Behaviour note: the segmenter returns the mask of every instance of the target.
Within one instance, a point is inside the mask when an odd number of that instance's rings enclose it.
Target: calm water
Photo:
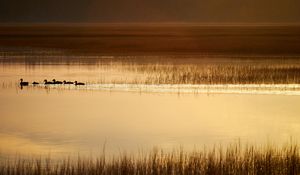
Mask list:
[[[181,94],[175,93],[154,93],[139,91],[135,92],[80,88],[69,86],[59,87],[31,86],[20,89],[18,82],[21,77],[27,81],[37,81],[41,82],[45,79],[74,80],[97,84],[109,79],[115,82],[126,79],[141,77],[144,75],[138,75],[123,71],[118,68],[113,70],[108,66],[87,65],[73,64],[69,65],[63,64],[33,65],[15,64],[0,64],[0,153],[11,155],[18,153],[25,154],[46,154],[50,152],[54,155],[67,155],[75,153],[86,154],[102,151],[102,147],[106,142],[106,151],[110,153],[119,153],[121,149],[133,152],[143,149],[150,149],[154,146],[170,149],[182,146],[187,149],[208,145],[232,143],[240,139],[242,142],[259,143],[271,142],[277,144],[287,143],[290,139],[300,140],[300,96],[292,95],[225,94],[203,93],[196,94],[190,93]]]

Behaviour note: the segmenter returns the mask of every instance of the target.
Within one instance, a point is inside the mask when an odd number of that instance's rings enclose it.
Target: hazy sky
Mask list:
[[[0,0],[0,22],[177,22],[224,23],[228,22],[233,23],[237,22],[242,23],[252,22],[269,23],[282,23],[300,22],[300,0]]]

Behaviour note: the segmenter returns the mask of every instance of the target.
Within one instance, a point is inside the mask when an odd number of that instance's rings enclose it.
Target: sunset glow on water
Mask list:
[[[159,23],[153,24],[127,23],[75,24],[70,23],[56,24],[0,24],[0,174],[18,175],[27,174],[61,174],[65,175],[98,174],[143,174],[147,175],[158,174],[166,175],[193,174],[300,174],[300,150],[298,145],[300,138],[300,32],[298,24],[229,24]]]
[[[171,150],[181,144],[188,150],[205,145],[226,144],[239,140],[248,143],[256,143],[263,144],[267,141],[273,141],[280,145],[286,143],[291,138],[296,139],[300,136],[297,128],[300,123],[297,119],[299,111],[298,105],[300,101],[300,84],[231,84],[206,84],[200,85],[190,84],[126,84],[133,77],[143,79],[144,74],[140,75],[128,70],[125,66],[112,66],[69,65],[57,64],[43,65],[1,64],[1,71],[1,116],[0,150],[7,154],[51,154],[57,157],[79,153],[88,154],[100,151],[105,142],[108,154],[117,154],[119,149],[134,152],[140,148],[147,150],[157,146]],[[50,79],[54,77],[58,80],[79,81],[84,81],[86,86],[64,85],[43,85],[43,79]],[[20,76],[29,82],[39,80],[40,84],[27,86],[21,89],[18,83]],[[105,84],[108,80],[117,83]],[[101,78],[105,77],[105,81]]]

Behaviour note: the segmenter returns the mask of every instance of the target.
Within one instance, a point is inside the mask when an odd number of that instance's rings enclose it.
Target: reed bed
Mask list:
[[[168,175],[187,174],[191,175],[196,174],[223,175],[237,174],[242,175],[261,174],[292,175],[300,173],[300,160],[299,147],[296,145],[290,145],[279,148],[272,146],[263,147],[247,146],[243,148],[238,144],[225,147],[220,146],[219,148],[205,149],[198,151],[186,152],[181,149],[171,152],[166,153],[160,149],[154,149],[149,154],[145,155],[132,156],[127,154],[123,154],[117,157],[106,158],[106,156],[100,156],[97,158],[85,158],[78,157],[76,160],[68,158],[57,161],[53,161],[49,158],[27,159],[23,159],[19,158],[13,161],[1,161],[0,168],[0,174],[6,175],[19,175],[23,174],[30,175],[44,174],[51,175],[96,175],[100,174],[104,175],[108,174],[113,175],[117,174],[121,175],[125,174],[136,175]]]
[[[140,65],[130,66],[126,67],[131,71],[134,71],[138,73],[142,73],[145,77],[142,83],[147,84],[300,84],[300,65],[267,65],[245,64],[209,64],[187,65],[164,65],[158,64],[154,65],[149,64],[147,65]]]
[[[227,57],[223,55],[210,57],[206,56],[193,57],[159,56],[96,56],[74,55],[64,55],[58,51],[52,51],[42,50],[37,53],[38,57],[34,58],[32,54],[36,52],[30,50],[14,57],[15,51],[7,52],[7,54],[0,53],[0,63],[9,65],[13,63],[20,63],[31,66],[50,65],[87,66],[91,70],[98,70],[99,76],[94,78],[93,82],[88,83],[110,84],[175,84],[300,84],[300,61],[299,56],[295,57],[262,57],[258,56],[248,57]]]
[[[300,84],[300,64],[294,63],[285,64],[283,63],[262,63],[234,62],[232,63],[206,63],[188,64],[158,63],[155,64],[151,63],[147,64],[129,63],[114,63],[107,65],[100,65],[101,69],[106,71],[108,76],[105,76],[106,79],[98,83],[131,84],[191,84],[195,85],[200,84]],[[112,75],[111,72],[117,72],[120,76],[112,78],[108,77]]]

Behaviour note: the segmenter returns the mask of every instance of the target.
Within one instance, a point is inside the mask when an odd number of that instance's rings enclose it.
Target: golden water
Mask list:
[[[109,66],[105,70],[102,66],[53,64],[47,65],[2,64],[0,70],[0,152],[8,155],[19,154],[38,154],[68,155],[73,153],[88,154],[92,152],[101,152],[103,144],[106,143],[106,151],[110,153],[117,153],[121,150],[136,152],[141,149],[147,149],[157,146],[170,149],[181,145],[188,149],[205,145],[224,144],[239,140],[252,143],[265,143],[269,141],[275,144],[281,144],[291,140],[300,140],[300,96],[286,95],[230,94],[198,93],[200,94],[188,93],[184,94],[178,93],[150,92],[136,91],[132,92],[126,91],[110,91],[98,89],[94,90],[82,88],[74,88],[74,85],[58,85],[52,88],[41,85],[36,87],[31,86],[20,89],[18,84],[20,77],[29,82],[36,81],[41,82],[45,79],[74,80],[91,83],[100,83],[105,79],[128,79],[142,75],[131,74],[119,69],[112,70]]]

